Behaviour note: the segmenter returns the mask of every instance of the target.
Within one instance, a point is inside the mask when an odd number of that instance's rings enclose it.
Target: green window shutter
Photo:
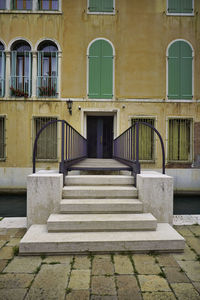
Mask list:
[[[6,56],[5,58],[5,53],[4,51],[0,51],[0,97],[3,97],[5,92],[5,62]]]
[[[113,6],[113,0],[102,0],[102,11],[105,12],[113,12],[114,7]]]
[[[11,51],[11,87],[15,89],[16,89],[17,82],[16,81],[16,72],[17,56],[17,52],[15,51]]]
[[[103,40],[101,42],[101,51],[102,55],[101,62],[101,98],[110,99],[112,98],[113,90],[113,50],[111,45],[107,42]]]
[[[186,42],[182,41],[177,41],[171,45],[169,49],[168,62],[168,99],[192,99],[192,50],[190,46]]]
[[[171,13],[180,13],[181,11],[181,1],[183,0],[179,1],[181,0],[168,0],[168,12]]]
[[[182,7],[181,8],[181,12],[184,13],[189,14],[193,13],[193,1],[191,0],[182,0],[181,3]]]
[[[28,83],[28,94],[29,98],[31,96],[32,88],[32,53],[30,52],[28,52],[28,60],[29,64],[28,73],[28,80],[29,78]]]
[[[191,14],[193,11],[193,1],[191,0],[168,0],[168,12],[171,13],[180,13]]]
[[[175,42],[170,46],[168,58],[168,98],[171,99],[179,99],[179,95],[180,79],[180,74],[179,55],[179,42]]]
[[[186,43],[182,41],[180,43],[180,88],[180,95],[181,99],[192,99],[192,58],[192,50],[190,46]]]
[[[102,2],[102,0],[89,0],[89,8],[88,8],[90,12],[101,12]]]
[[[103,98],[107,99],[111,99],[113,95],[113,51],[111,45],[107,42],[103,40],[98,40],[91,45],[89,52],[89,98],[97,98],[101,99]]]
[[[101,40],[98,40],[91,45],[89,52],[89,97],[92,98],[100,98],[101,82]]]
[[[180,147],[179,160],[183,160],[185,161],[189,159],[189,155],[190,149],[189,145],[190,141],[190,121],[188,120],[180,120]]]

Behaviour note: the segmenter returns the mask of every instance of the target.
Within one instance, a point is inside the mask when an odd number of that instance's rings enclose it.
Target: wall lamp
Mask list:
[[[67,102],[66,100],[67,107],[69,111],[70,115],[72,115],[72,108],[73,102],[70,98]]]

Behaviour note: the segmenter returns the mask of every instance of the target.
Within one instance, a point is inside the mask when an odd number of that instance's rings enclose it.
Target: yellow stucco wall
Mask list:
[[[65,119],[79,131],[83,130],[81,115],[82,111],[91,109],[102,110],[116,110],[120,111],[118,123],[118,134],[130,126],[130,118],[134,116],[155,116],[157,122],[156,126],[166,141],[166,119],[170,116],[182,116],[192,118],[196,122],[200,122],[200,19],[200,1],[195,0],[195,9],[194,16],[183,17],[166,15],[166,0],[116,0],[116,13],[112,15],[93,15],[87,14],[87,0],[62,0],[62,13],[53,14],[25,13],[0,13],[0,40],[4,41],[8,50],[11,41],[19,37],[27,39],[31,44],[34,51],[39,40],[49,38],[57,41],[60,46],[62,56],[60,73],[61,79],[61,99],[54,100],[50,99],[45,100],[31,99],[0,99],[0,115],[6,115],[6,161],[0,162],[0,167],[31,167],[32,151],[32,129],[34,116],[55,116],[61,119]],[[191,43],[194,50],[194,100],[189,102],[166,102],[166,51],[169,43],[176,39],[184,39]],[[90,42],[99,37],[105,38],[111,41],[115,49],[115,85],[113,101],[95,101],[87,99],[87,49]],[[72,117],[69,115],[64,98],[74,98]],[[158,158],[155,164],[149,166],[157,168],[161,166],[160,150],[158,146]],[[45,167],[55,167],[57,163],[39,163],[38,166]]]

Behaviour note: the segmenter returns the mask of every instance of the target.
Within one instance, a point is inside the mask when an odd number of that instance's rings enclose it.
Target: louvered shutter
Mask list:
[[[192,50],[190,46],[186,43],[182,41],[179,42],[180,60],[180,95],[181,99],[192,99],[192,58]]]
[[[193,12],[193,1],[191,0],[168,0],[168,12],[171,13],[182,13],[189,14]]]
[[[100,98],[101,80],[101,42],[102,41],[98,40],[91,45],[89,52],[89,97],[92,98]]]
[[[100,12],[101,10],[101,3],[102,5],[101,0],[89,0],[89,8],[88,8],[90,12]]]
[[[16,70],[17,56],[17,52],[15,51],[11,51],[11,88],[12,86],[15,90],[17,86],[16,77]]]
[[[102,0],[102,12],[113,12],[113,0]]]
[[[181,12],[184,13],[189,14],[193,13],[193,1],[191,0],[181,0]]]
[[[113,95],[113,70],[113,50],[111,45],[107,42],[103,40],[101,42],[101,93],[100,98],[111,99]]]
[[[176,42],[170,46],[168,60],[168,98],[171,99],[179,99],[180,89],[180,73],[179,54],[179,42]]]

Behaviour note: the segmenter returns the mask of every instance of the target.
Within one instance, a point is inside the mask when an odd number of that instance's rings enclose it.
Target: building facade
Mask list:
[[[200,192],[200,16],[200,1],[196,0],[68,0],[0,0],[0,189],[21,188],[26,187],[26,176],[31,173],[33,143],[37,132],[46,122],[56,119],[64,119],[89,140],[88,152],[90,157],[111,157],[113,145],[108,143],[139,119],[156,127],[161,134],[165,144],[167,173],[175,177],[175,190]],[[37,168],[48,169],[57,169],[60,158],[60,134],[59,125],[54,124],[42,134],[37,151]],[[140,128],[140,158],[142,169],[161,169],[162,162],[159,142],[148,128]],[[103,139],[104,149],[98,154],[97,147],[98,139]],[[67,102],[70,98],[73,102],[72,113],[67,109]]]

